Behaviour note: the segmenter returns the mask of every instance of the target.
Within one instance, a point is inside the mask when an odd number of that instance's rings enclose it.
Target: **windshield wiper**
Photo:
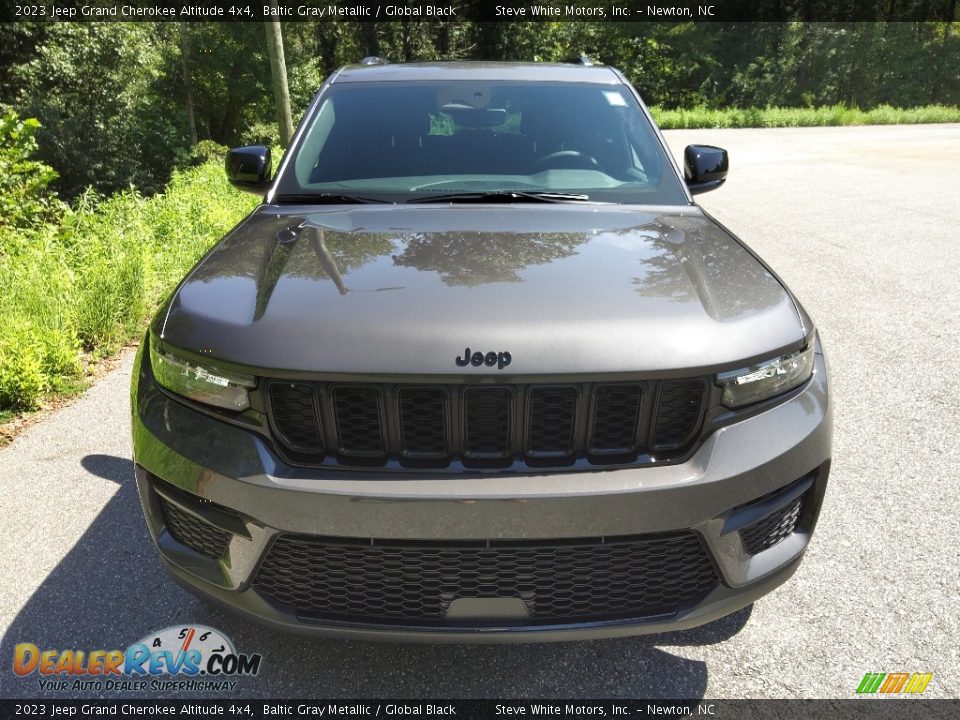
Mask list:
[[[388,201],[380,199],[360,196],[342,194],[324,193],[304,193],[300,194],[285,194],[275,196],[273,201],[278,204],[356,204],[385,203]]]
[[[581,194],[553,192],[508,191],[469,192],[450,194],[431,195],[408,200],[409,203],[505,203],[520,202],[543,203],[581,202],[590,200],[587,194]]]

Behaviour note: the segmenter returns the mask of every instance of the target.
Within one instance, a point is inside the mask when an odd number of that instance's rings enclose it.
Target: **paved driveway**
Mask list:
[[[938,126],[669,132],[666,137],[677,155],[694,140],[728,147],[733,171],[726,187],[701,197],[705,208],[738,233],[782,275],[818,323],[832,364],[836,429],[834,468],[818,531],[802,567],[790,582],[749,609],[698,630],[653,637],[531,646],[413,646],[331,642],[276,636],[211,608],[169,583],[149,543],[138,505],[129,457],[127,392],[130,356],[78,402],[41,422],[0,453],[0,662],[0,697],[38,695],[36,679],[17,680],[9,670],[14,643],[30,641],[42,647],[115,648],[172,624],[197,622],[221,628],[244,651],[264,654],[263,672],[238,690],[247,696],[436,696],[850,697],[865,671],[934,671],[927,696],[960,697],[960,447],[960,261],[960,126]]]

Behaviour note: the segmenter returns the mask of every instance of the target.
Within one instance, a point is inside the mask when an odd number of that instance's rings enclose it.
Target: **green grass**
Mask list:
[[[34,410],[47,392],[73,394],[81,387],[85,353],[102,358],[137,336],[154,309],[199,257],[254,206],[256,199],[229,186],[219,161],[212,162],[175,174],[163,194],[145,198],[134,192],[121,193],[106,199],[85,196],[59,226],[47,226],[32,230],[4,230],[0,242],[0,366],[0,410]]]
[[[655,107],[650,110],[661,129],[788,127],[910,124],[947,123],[960,123],[960,107],[936,105],[911,108],[896,108],[889,106],[880,106],[867,111],[840,104],[813,108],[789,108],[785,107],[712,109],[703,107],[669,110]]]

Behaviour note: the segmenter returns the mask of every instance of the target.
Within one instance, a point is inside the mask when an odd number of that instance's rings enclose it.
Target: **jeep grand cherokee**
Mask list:
[[[693,202],[693,195],[724,183],[728,155],[718,147],[688,146],[681,172],[635,90],[614,68],[557,64],[445,63],[394,65],[375,62],[342,68],[323,83],[274,175],[267,147],[236,148],[225,161],[231,183],[262,195],[262,203],[194,266],[158,313],[142,345],[131,384],[136,480],[149,528],[167,569],[186,588],[278,628],[345,636],[484,641],[559,639],[632,634],[690,627],[730,614],[786,581],[797,568],[818,518],[831,458],[831,416],[825,362],[814,325],[792,294],[761,259]]]

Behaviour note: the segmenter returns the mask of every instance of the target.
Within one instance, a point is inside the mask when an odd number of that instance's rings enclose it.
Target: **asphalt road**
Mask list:
[[[80,400],[31,428],[0,454],[0,675],[0,697],[41,695],[35,677],[21,680],[10,672],[13,644],[28,641],[45,648],[122,648],[156,629],[193,621],[222,629],[242,651],[263,653],[263,671],[238,689],[245,696],[629,697],[851,697],[865,671],[933,671],[927,697],[960,697],[960,432],[960,193],[960,125],[945,126],[670,132],[666,137],[678,156],[687,142],[718,144],[730,150],[732,172],[725,188],[701,197],[703,206],[763,255],[797,293],[821,330],[832,367],[836,430],[833,472],[817,534],[800,570],[789,583],[743,612],[697,630],[652,637],[530,646],[414,646],[321,641],[274,635],[209,607],[167,581],[147,536],[132,479],[127,412],[130,356]]]

